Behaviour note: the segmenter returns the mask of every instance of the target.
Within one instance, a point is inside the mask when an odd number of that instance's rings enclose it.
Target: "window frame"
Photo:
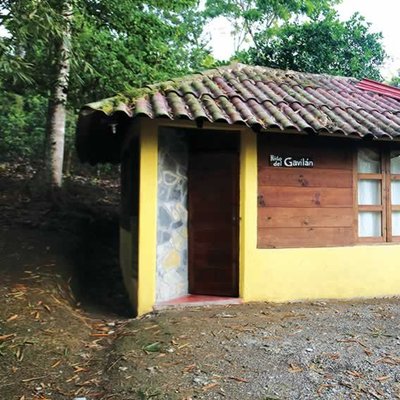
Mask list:
[[[392,181],[400,181],[400,173],[394,174],[396,173],[391,173],[390,166],[390,152],[395,149],[389,149],[387,155],[387,184],[387,200],[388,206],[387,204],[388,214],[387,220],[388,230],[388,242],[400,242],[400,235],[394,236],[392,230],[392,211],[400,211],[400,204],[392,204]]]
[[[400,204],[394,205],[392,204],[391,181],[400,181],[400,173],[396,174],[392,174],[390,169],[391,151],[399,149],[389,146],[364,146],[357,146],[354,153],[353,166],[354,164],[354,181],[353,179],[355,212],[354,216],[355,224],[354,229],[355,237],[358,243],[400,243],[400,235],[396,236],[392,234],[392,211],[400,211]],[[359,236],[359,211],[381,212],[381,236],[373,237],[363,237]],[[381,184],[380,196],[381,195],[381,205],[361,205],[358,201],[358,185],[360,180],[370,180],[379,181]],[[358,170],[358,152],[364,148],[368,148],[377,151],[380,156],[381,173],[360,173]]]

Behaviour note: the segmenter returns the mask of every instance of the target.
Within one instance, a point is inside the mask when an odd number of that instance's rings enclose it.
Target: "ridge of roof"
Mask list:
[[[379,82],[366,78],[357,83],[356,87],[363,89],[380,94],[382,94],[391,97],[395,99],[400,100],[400,88],[395,87],[384,83]]]

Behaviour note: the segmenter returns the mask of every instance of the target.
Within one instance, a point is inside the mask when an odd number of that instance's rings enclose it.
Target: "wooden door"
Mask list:
[[[191,152],[189,159],[189,180],[188,184],[189,216],[189,292],[193,294],[224,296],[238,296],[238,230],[239,218],[239,162],[237,152],[233,151],[200,150]]]

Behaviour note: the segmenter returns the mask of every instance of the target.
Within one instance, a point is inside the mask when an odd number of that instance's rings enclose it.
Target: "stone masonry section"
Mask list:
[[[172,129],[162,129],[159,134],[158,194],[157,239],[157,265],[156,288],[156,302],[162,302],[186,295],[188,291],[188,268],[187,195],[187,175],[188,151],[184,133],[179,133]]]

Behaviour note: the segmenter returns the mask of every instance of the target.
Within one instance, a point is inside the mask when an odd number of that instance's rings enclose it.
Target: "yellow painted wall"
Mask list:
[[[400,295],[400,246],[372,246],[340,247],[334,248],[296,249],[261,249],[253,251],[249,258],[248,268],[246,272],[246,287],[244,300],[292,301],[290,300],[333,298],[340,299],[362,297],[373,297],[395,295]]]
[[[288,301],[310,299],[335,298],[339,299],[396,295],[400,294],[400,245],[377,245],[328,248],[268,249],[257,249],[257,151],[256,134],[245,130],[242,134],[241,177],[241,221],[240,294],[244,301]]]
[[[239,279],[240,297],[245,301],[274,301],[278,302],[313,299],[347,299],[359,297],[371,297],[400,295],[400,245],[370,245],[331,248],[265,249],[257,249],[257,142],[256,134],[248,129],[241,132],[240,203],[240,270]],[[158,126],[150,120],[144,120],[140,128],[141,145],[140,160],[139,250],[138,267],[138,315],[152,311],[155,301],[156,279],[157,188],[158,136]]]
[[[139,236],[138,259],[138,316],[151,311],[155,302],[156,278],[156,256],[157,234],[157,186],[158,172],[157,168],[158,160],[158,126],[149,119],[144,119],[140,125],[140,175],[139,179],[140,183],[139,204]]]

